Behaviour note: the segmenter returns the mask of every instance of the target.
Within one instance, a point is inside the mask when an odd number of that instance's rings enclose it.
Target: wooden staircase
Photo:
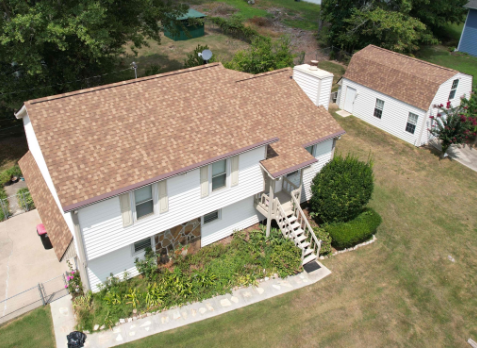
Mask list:
[[[281,204],[279,198],[274,198],[271,202],[268,194],[262,193],[256,197],[256,207],[264,216],[268,216],[268,210],[270,206],[272,210],[272,217],[277,223],[284,237],[292,240],[296,246],[302,250],[301,260],[303,265],[318,259],[319,253],[321,246],[321,240],[318,240],[303,211],[300,206],[300,199],[301,187],[297,188],[289,191],[291,198],[291,204]],[[285,177],[284,179],[284,186],[290,183]]]

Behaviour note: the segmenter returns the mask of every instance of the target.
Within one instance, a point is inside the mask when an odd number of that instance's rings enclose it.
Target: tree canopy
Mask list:
[[[351,52],[355,49],[359,49],[371,43],[394,51],[410,53],[416,51],[420,44],[437,44],[436,33],[448,23],[461,23],[465,18],[466,11],[464,7],[468,0],[323,0],[321,18],[330,24],[327,38],[332,45],[339,46]]]
[[[126,44],[130,44],[132,50],[148,45],[148,40],[160,41],[159,33],[163,29],[161,23],[170,23],[170,18],[186,13],[187,6],[170,0],[106,0],[102,1],[86,0],[3,0],[0,9],[4,13],[0,17],[0,86],[1,102],[14,107],[19,107],[24,100],[83,87],[66,82],[82,80],[98,74],[108,73],[118,65],[118,57],[123,51]]]

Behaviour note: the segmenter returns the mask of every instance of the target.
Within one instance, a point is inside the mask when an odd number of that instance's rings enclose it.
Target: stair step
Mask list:
[[[300,228],[299,228],[295,230],[292,230],[292,234],[293,233],[295,237],[297,237],[303,234],[304,230]]]
[[[304,254],[304,256],[306,256],[312,253],[313,253],[313,249],[305,249]]]
[[[297,222],[295,222],[291,224],[291,228],[294,230],[300,228],[300,224]]]
[[[314,253],[310,255],[305,258],[304,259],[302,263],[302,265],[304,265],[312,261],[315,261],[316,260],[316,256]]]
[[[295,239],[294,239],[296,243],[300,243],[306,239],[307,238],[303,235],[299,235],[301,236],[295,237]]]
[[[303,242],[299,245],[298,246],[299,248],[304,249],[308,247],[309,245],[310,247],[310,243],[308,242]]]
[[[297,220],[296,216],[293,215],[288,217],[288,221],[291,223],[295,222]]]

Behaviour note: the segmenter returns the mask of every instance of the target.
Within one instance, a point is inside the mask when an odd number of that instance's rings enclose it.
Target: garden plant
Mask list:
[[[283,238],[279,231],[273,229],[268,240],[262,229],[249,232],[236,232],[230,244],[224,245],[219,243],[202,248],[195,254],[172,253],[172,260],[164,265],[158,265],[156,261],[158,257],[150,248],[146,250],[144,258],[136,260],[136,266],[141,275],[132,278],[126,273],[121,278],[111,275],[95,294],[89,293],[77,297],[72,301],[77,318],[77,329],[82,330],[92,330],[95,325],[111,327],[121,319],[142,314],[146,312],[159,311],[231,292],[234,287],[255,285],[258,279],[275,274],[283,278],[301,271],[301,250],[295,246],[291,240]]]

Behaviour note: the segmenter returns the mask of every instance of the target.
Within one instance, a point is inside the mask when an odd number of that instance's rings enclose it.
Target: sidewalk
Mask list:
[[[144,318],[118,325],[111,330],[92,333],[87,335],[85,347],[93,348],[111,347],[129,342],[206,319],[274,297],[315,283],[332,273],[320,263],[321,268],[308,274],[306,272],[283,279],[267,279],[255,287],[242,288],[234,291],[230,294],[218,296],[204,301],[191,304],[179,308],[175,308],[148,316]],[[67,296],[51,304],[57,348],[66,348],[66,335],[74,329],[75,321],[70,297]]]
[[[460,145],[453,145],[448,149],[447,153],[451,158],[473,170],[477,172],[477,148],[472,148],[467,145],[466,146]],[[430,144],[436,148],[441,152],[441,144],[434,139],[430,141]]]

